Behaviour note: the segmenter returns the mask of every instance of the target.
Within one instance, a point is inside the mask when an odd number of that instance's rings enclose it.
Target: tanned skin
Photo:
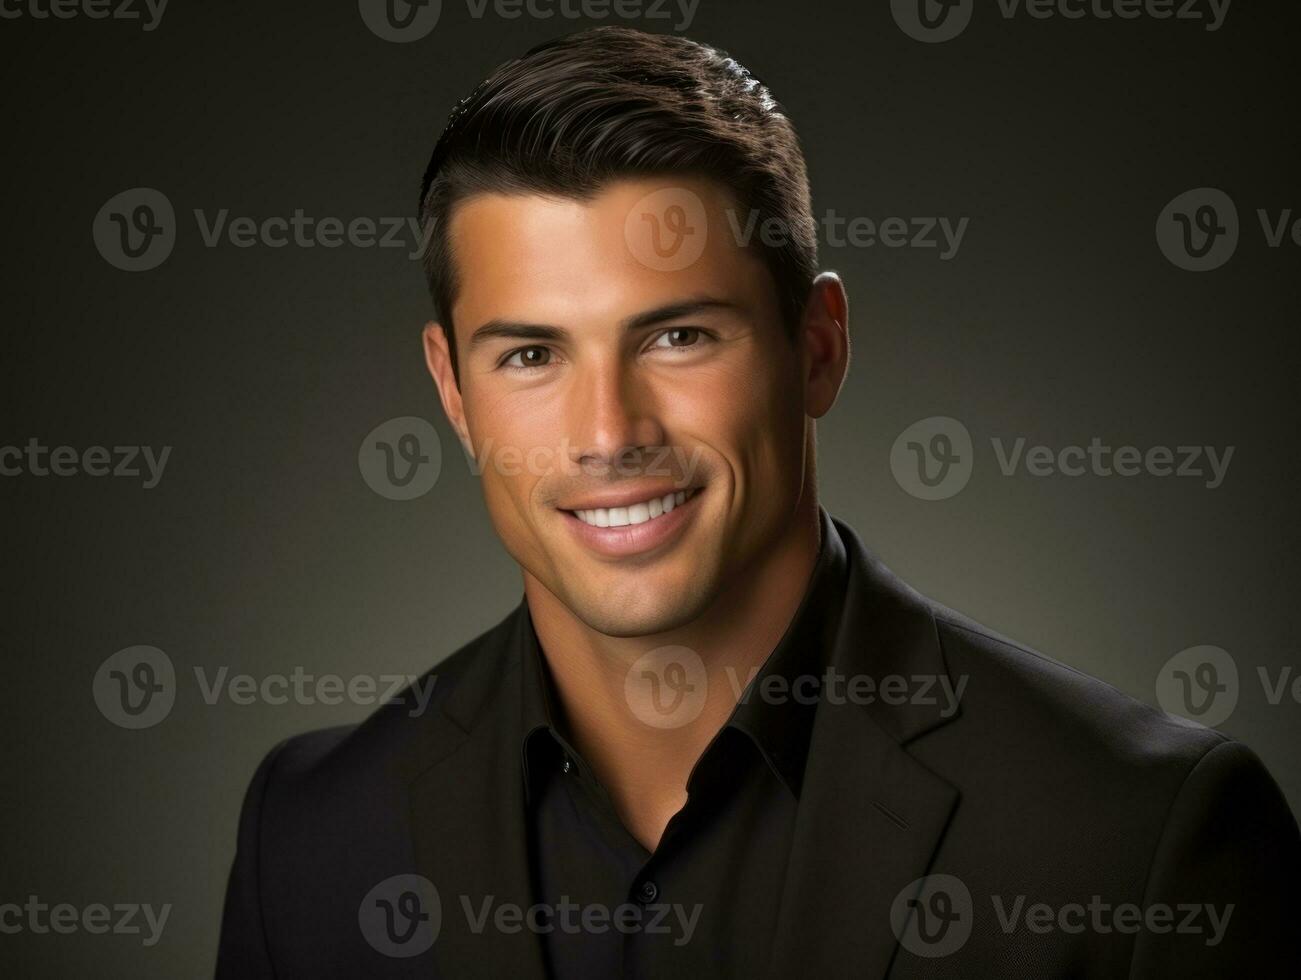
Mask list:
[[[486,505],[495,530],[522,570],[526,600],[576,746],[607,789],[624,826],[649,850],[655,849],[670,818],[683,806],[690,772],[737,702],[736,677],[748,681],[774,648],[797,610],[819,551],[814,422],[831,409],[847,371],[849,352],[847,296],[839,277],[830,272],[818,275],[795,337],[781,322],[775,283],[759,252],[738,242],[734,228],[747,226],[723,185],[706,179],[672,177],[613,181],[591,200],[483,193],[457,204],[447,230],[459,288],[452,311],[460,375],[455,379],[442,325],[431,321],[423,333],[426,360],[449,422],[481,470]],[[707,678],[703,708],[693,720],[670,729],[647,725],[630,707],[624,682],[638,657],[666,645],[686,646],[701,658]],[[687,487],[695,490],[664,541],[615,556],[591,546],[570,511],[657,496]],[[704,207],[704,251],[684,268],[658,269],[629,237],[629,215],[655,191],[692,194]]]

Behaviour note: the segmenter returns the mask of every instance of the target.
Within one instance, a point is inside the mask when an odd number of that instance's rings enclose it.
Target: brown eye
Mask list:
[[[695,345],[700,340],[701,332],[698,328],[672,328],[660,334],[653,346],[658,347],[668,347],[681,348]]]
[[[549,348],[535,346],[520,349],[511,354],[504,363],[508,367],[525,368],[544,366],[550,362],[551,354]]]

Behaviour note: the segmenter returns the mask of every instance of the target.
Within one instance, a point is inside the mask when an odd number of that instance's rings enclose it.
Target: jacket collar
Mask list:
[[[880,977],[888,970],[897,943],[889,927],[891,906],[900,892],[925,873],[959,795],[949,783],[913,758],[906,746],[957,717],[938,699],[884,697],[833,700],[823,697],[813,719],[797,819],[774,944],[772,977],[795,975]],[[475,931],[465,911],[479,912],[486,898],[527,908],[533,902],[529,866],[529,830],[520,761],[519,720],[524,712],[519,650],[530,623],[523,603],[500,625],[474,642],[463,675],[415,740],[406,767],[417,870],[437,887],[444,916],[433,956],[448,976],[493,975],[544,978],[541,937],[525,928],[517,932]],[[841,521],[824,517],[843,544],[848,561],[845,600],[831,655],[831,667],[841,678],[867,677],[877,686],[890,678],[950,680],[928,601],[892,574]]]
[[[827,511],[820,510],[821,530],[819,552],[796,613],[768,658],[745,687],[736,706],[724,725],[745,735],[786,787],[799,797],[816,708],[818,688],[826,672],[844,604],[848,572],[848,558],[845,546]],[[520,664],[522,691],[521,753],[527,800],[534,794],[546,767],[535,764],[551,755],[553,746],[535,744],[549,731],[564,753],[575,755],[558,706],[554,685],[525,602],[519,611],[526,625],[514,634],[523,645],[515,655]],[[781,698],[766,698],[759,694],[772,682],[780,682]]]

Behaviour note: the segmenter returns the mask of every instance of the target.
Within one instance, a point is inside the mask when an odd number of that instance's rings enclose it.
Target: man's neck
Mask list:
[[[555,683],[572,739],[607,790],[624,825],[649,850],[654,850],[668,821],[685,804],[687,779],[696,762],[733,711],[741,693],[776,646],[795,615],[811,577],[819,550],[820,515],[816,502],[809,501],[778,543],[739,581],[730,584],[700,617],[677,629],[650,636],[612,637],[593,631],[529,574],[525,576],[526,597],[537,635]],[[685,647],[700,654],[705,673],[705,695],[700,713],[679,727],[658,728],[643,722],[630,710],[625,685],[630,667],[648,651],[668,646]]]

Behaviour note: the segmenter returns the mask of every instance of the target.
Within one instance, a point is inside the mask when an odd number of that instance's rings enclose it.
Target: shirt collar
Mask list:
[[[747,735],[778,777],[797,798],[802,784],[815,711],[844,601],[848,564],[847,551],[825,508],[819,508],[821,536],[818,556],[796,612],[781,639],[746,689],[725,725]],[[577,758],[556,720],[562,717],[556,702],[555,687],[524,601],[525,628],[521,630],[522,735],[521,750],[526,796],[534,800],[541,779],[566,753]]]
[[[743,692],[727,724],[747,734],[782,781],[798,797],[801,789],[815,713],[843,606],[848,575],[848,554],[826,510],[820,507],[821,537],[820,552],[798,608],[778,645]]]

